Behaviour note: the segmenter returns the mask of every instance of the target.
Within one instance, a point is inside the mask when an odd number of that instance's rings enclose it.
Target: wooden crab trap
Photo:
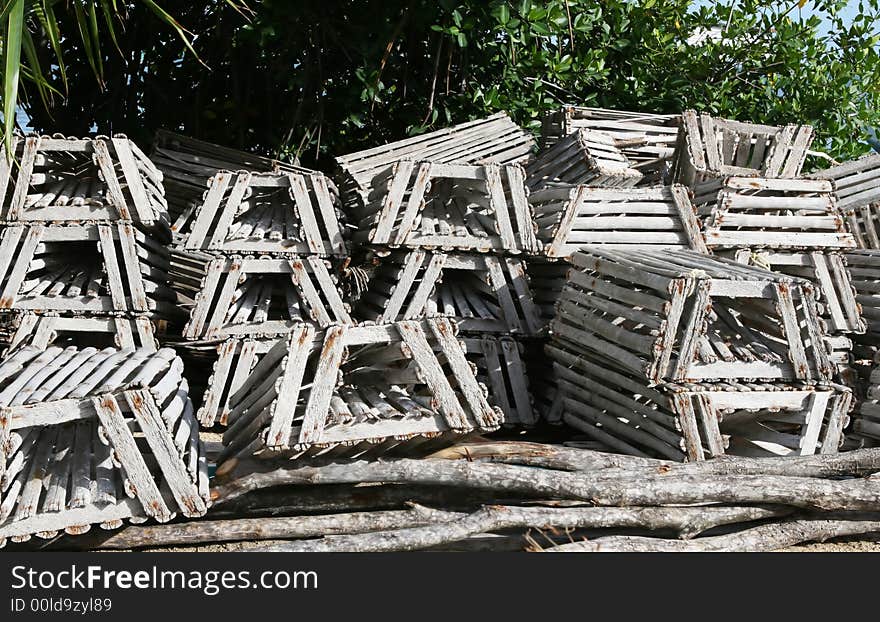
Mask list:
[[[351,238],[354,243],[379,248],[416,248],[478,252],[503,251],[510,253],[537,251],[534,228],[524,183],[524,170],[518,165],[501,166],[494,164],[472,165],[448,164],[435,161],[400,160],[380,172],[374,179],[368,203],[355,219],[360,225]]]
[[[72,534],[84,534],[95,523],[106,529],[122,527],[123,521],[142,522],[150,518],[166,523],[179,513],[190,518],[205,515],[209,503],[207,463],[190,402],[181,361],[170,348],[157,351],[51,347],[45,350],[26,346],[0,361],[0,532],[0,542],[28,540],[32,535],[49,539],[62,531]]]
[[[5,227],[0,238],[0,309],[9,310],[79,314],[154,314],[160,316],[173,316],[176,312],[174,292],[168,286],[169,252],[156,237],[163,229],[142,230],[125,221],[116,223],[68,225],[16,224]]]
[[[180,232],[189,226],[195,207],[201,203],[209,181],[218,171],[224,170],[274,173],[287,172],[311,172],[292,164],[200,140],[161,129],[155,135],[151,157],[156,167],[163,173],[165,190],[173,231]]]
[[[718,177],[697,184],[693,190],[693,201],[701,223],[706,246],[711,249],[740,248],[841,249],[856,247],[854,237],[848,231],[835,203],[829,182],[821,180],[797,179],[778,179],[751,177]]]
[[[854,339],[864,343],[872,349],[875,349],[880,338],[880,250],[857,250],[846,253],[847,270],[856,293],[856,300],[866,325],[866,330],[864,336],[854,336]]]
[[[680,120],[680,114],[656,114],[567,105],[558,110],[545,115],[542,124],[542,149],[554,144],[560,139],[582,129],[607,135],[642,175],[642,183],[666,183],[669,173],[670,163],[674,154]]]
[[[880,154],[871,154],[811,174],[807,177],[818,180],[828,180],[832,185],[839,209],[848,214],[853,214],[861,208],[868,208],[872,206],[874,213],[877,208],[876,203],[880,202]],[[872,217],[871,224],[876,224]]]
[[[582,185],[574,186],[556,185],[531,192],[530,201],[537,226],[537,238],[542,246],[541,255],[550,258],[565,258],[584,245],[597,245],[613,247],[662,248],[692,248],[697,251],[706,252],[696,215],[685,188],[678,185],[647,188],[595,188]]]
[[[497,113],[486,118],[468,122],[386,144],[381,146],[337,157],[336,162],[341,171],[343,181],[341,186],[347,213],[353,214],[369,203],[375,177],[394,163],[402,159],[419,160],[429,160],[440,163],[474,164],[480,162],[507,164],[526,161],[534,149],[535,142],[530,132],[523,130],[504,113]]]
[[[865,399],[861,400],[852,418],[852,425],[848,431],[848,435],[868,440],[861,443],[870,446],[877,446],[880,442],[880,365],[875,363],[872,367],[869,374]]]
[[[689,186],[717,177],[751,177],[792,179],[800,176],[803,165],[813,137],[813,128],[805,125],[770,126],[716,118],[689,110],[682,113],[682,120],[676,145],[676,156],[673,168],[673,179],[677,182]]]
[[[541,320],[532,298],[525,262],[517,257],[500,257],[484,254],[444,253],[415,250],[393,252],[386,257],[375,258],[379,263],[358,302],[353,316],[359,320],[381,324],[395,321],[440,316],[452,318],[462,332],[483,332],[534,335],[541,331]]]
[[[323,327],[335,323],[352,323],[348,307],[342,301],[335,276],[331,272],[326,259],[311,255],[304,257],[243,257],[239,256],[212,258],[201,265],[202,281],[191,310],[189,320],[183,330],[183,337],[188,340],[208,339],[221,340],[231,336],[264,336],[284,334],[300,322],[314,323]]]
[[[632,167],[629,160],[616,145],[614,139],[602,133],[583,129],[579,129],[539,152],[536,157],[525,165],[527,187],[533,190],[554,182],[602,187],[631,187],[637,185],[642,179],[642,173]]]
[[[206,196],[193,215],[191,226],[183,229],[184,249],[217,253],[270,254],[277,255],[289,253],[345,256],[347,252],[337,207],[338,199],[332,196],[327,179],[320,173],[258,173],[221,171],[211,178]]]
[[[590,352],[570,348],[568,343],[554,342],[547,346],[562,397],[563,419],[569,426],[619,452],[634,455],[693,461],[729,454],[750,456],[831,454],[837,452],[843,440],[843,430],[848,425],[852,399],[852,391],[840,385],[800,383],[757,383],[742,381],[699,383],[665,383],[650,387],[642,376],[612,369],[605,359]]]
[[[361,457],[395,454],[418,455],[465,437],[498,429],[502,421],[502,413],[488,404],[485,387],[479,383],[449,320],[439,318],[365,327],[334,326],[320,332],[310,325],[298,325],[286,340],[275,345],[255,367],[243,386],[231,397],[227,429],[223,437],[225,447],[218,460],[221,472],[228,468],[222,461],[237,457],[255,456],[260,458]]]
[[[558,302],[556,316],[549,327],[554,338],[607,357],[609,365],[642,377],[653,383],[746,378],[768,380],[829,380],[833,373],[817,313],[815,288],[808,281],[681,249],[627,251],[587,247],[571,256],[572,270]]]
[[[158,331],[152,320],[144,316],[133,317],[105,316],[75,316],[71,317],[30,313],[11,313],[12,328],[7,352],[24,344],[44,349],[52,345],[70,345],[100,347],[114,347],[122,349],[136,349],[157,350],[159,346],[156,336]]]
[[[100,221],[126,220],[152,226],[161,223],[167,226],[168,218],[161,174],[135,144],[122,134],[111,138],[100,136],[93,139],[84,139],[42,136],[13,137],[14,164],[8,157],[0,156],[0,221],[7,223],[41,222]]]

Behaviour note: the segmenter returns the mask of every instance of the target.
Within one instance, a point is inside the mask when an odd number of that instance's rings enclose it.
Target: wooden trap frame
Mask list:
[[[169,348],[157,351],[51,347],[46,350],[25,346],[0,362],[0,460],[0,542],[28,540],[32,535],[51,539],[61,530],[71,534],[83,534],[95,523],[106,529],[120,527],[126,518],[137,523],[152,518],[165,523],[179,513],[191,518],[205,515],[209,502],[207,461],[199,438],[181,362]]]
[[[550,327],[553,337],[607,357],[609,365],[618,367],[652,382],[748,378],[767,380],[830,380],[832,372],[817,311],[815,290],[811,282],[682,249],[627,251],[587,247],[571,256],[572,269],[557,306],[557,313]]]
[[[278,457],[364,457],[392,453],[412,455],[432,450],[468,435],[496,430],[502,422],[502,413],[488,404],[485,387],[479,384],[456,335],[454,325],[443,318],[364,327],[335,326],[319,332],[309,325],[298,325],[288,338],[268,351],[230,401],[229,425],[223,437],[224,448],[217,463],[237,456]]]
[[[500,166],[495,164],[473,165],[448,164],[432,161],[400,160],[379,173],[374,180],[368,203],[356,219],[360,224],[352,238],[353,242],[376,247],[477,251],[533,252],[537,250],[534,228],[525,188],[525,173],[519,165]]]
[[[29,313],[14,313],[12,320],[14,327],[8,346],[10,350],[25,344],[46,350],[51,345],[71,344],[80,346],[113,347],[127,350],[132,349],[158,350],[159,346],[156,336],[156,328],[150,318],[142,316],[130,318],[114,316],[101,317],[97,316],[78,316],[70,317]]]
[[[586,186],[565,186],[559,185],[536,190],[530,194],[530,203],[537,225],[537,236],[542,247],[541,255],[552,258],[566,258],[585,244],[614,247],[663,248],[668,247],[689,248],[706,253],[696,215],[685,188],[678,185],[647,188],[594,188]]]
[[[527,186],[533,190],[554,182],[588,185],[598,187],[631,187],[636,185],[642,180],[643,174],[632,167],[630,161],[615,144],[615,140],[606,134],[583,129],[579,129],[539,152],[536,157],[525,165]]]
[[[183,236],[185,249],[224,253],[289,253],[345,256],[347,252],[337,210],[338,197],[332,197],[327,179],[320,173],[259,173],[222,171],[211,178],[204,200],[194,212],[191,227],[185,228]]]
[[[880,439],[880,365],[875,363],[871,369],[868,379],[865,399],[860,402],[857,408],[857,412],[853,414],[851,427],[848,433],[871,440],[871,445],[875,447]]]
[[[696,184],[693,190],[694,202],[702,227],[705,243],[710,249],[743,247],[747,248],[832,249],[854,248],[856,244],[836,207],[830,183],[822,180],[743,177],[719,177]]]
[[[110,138],[103,136],[87,139],[41,136],[13,137],[14,164],[8,156],[0,155],[0,221],[8,223],[33,222],[108,221],[123,220],[137,222],[149,226],[161,223],[167,226],[168,218],[161,174],[133,142],[121,134]]]
[[[484,332],[535,335],[543,328],[538,312],[533,302],[525,262],[518,257],[500,257],[484,254],[441,253],[415,250],[392,253],[386,257],[376,259],[379,263],[358,303],[354,314],[357,319],[381,324],[395,321],[441,316],[453,318],[461,332]]]
[[[126,221],[106,224],[56,225],[20,224],[4,227],[0,242],[0,309],[78,314],[156,314],[162,316],[173,316],[176,312],[174,292],[168,287],[169,251],[155,238],[154,230],[141,230]]]
[[[244,257],[239,256],[214,258],[204,265],[200,291],[196,294],[189,320],[183,330],[183,337],[188,340],[207,339],[224,339],[231,336],[264,336],[284,334],[299,322],[313,322],[323,327],[336,323],[352,323],[348,307],[342,301],[335,278],[328,269],[327,260],[312,255],[300,258]]]
[[[347,211],[351,214],[360,209],[369,202],[368,196],[373,189],[373,181],[376,175],[401,159],[428,160],[443,163],[473,164],[484,162],[507,164],[524,162],[534,150],[535,142],[530,132],[523,130],[504,113],[497,113],[486,118],[468,122],[335,158],[342,173],[342,189]]]
[[[845,255],[838,252],[813,251],[809,252],[788,252],[754,251],[742,249],[732,252],[732,258],[741,263],[761,267],[766,269],[811,281],[815,286],[818,297],[818,309],[828,334],[853,333],[864,333],[866,328],[856,296],[851,276],[847,269]]]
[[[755,456],[828,454],[837,452],[843,440],[843,429],[848,425],[852,399],[851,390],[839,385],[814,385],[807,383],[753,383],[742,381],[707,383],[666,383],[649,388],[643,377],[610,369],[605,360],[590,353],[571,349],[568,344],[554,341],[547,348],[562,397],[563,421],[572,427],[618,452],[634,455],[693,461],[729,454]]]
[[[512,338],[485,335],[477,337],[464,337],[460,339],[464,345],[468,359],[476,369],[478,382],[487,387],[489,402],[502,410],[505,427],[532,427],[538,420],[527,371],[527,353],[525,344]]]
[[[813,128],[805,125],[770,126],[716,118],[704,113],[699,115],[693,109],[682,112],[682,120],[677,141],[673,177],[676,182],[691,186],[710,178],[731,176],[793,179],[799,177],[813,137]]]
[[[172,231],[181,232],[189,226],[195,207],[201,202],[209,181],[218,171],[225,170],[275,173],[284,172],[311,172],[307,169],[285,162],[230,148],[160,129],[155,135],[151,157],[156,167],[164,174],[164,185],[170,215],[173,222]]]

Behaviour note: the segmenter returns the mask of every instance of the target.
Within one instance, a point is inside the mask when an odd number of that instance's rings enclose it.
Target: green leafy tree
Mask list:
[[[220,0],[191,3],[164,1],[162,5],[194,34],[188,39],[198,56],[186,50],[176,29],[159,27],[149,2],[126,3],[123,36],[110,34],[114,20],[98,20],[95,38],[104,43],[89,55],[75,10],[56,15],[58,47],[35,16],[28,23],[38,58],[64,56],[67,90],[56,66],[45,72],[47,96],[21,100],[36,129],[83,135],[94,125],[102,132],[124,132],[144,143],[158,127],[166,127],[224,144],[300,159],[307,165],[327,167],[334,155],[503,110],[525,126],[537,129],[540,116],[566,102],[656,112],[676,112],[688,106],[722,116],[772,123],[803,122],[817,127],[819,147],[839,159],[866,152],[865,128],[877,126],[880,80],[878,0],[863,0],[851,18],[844,15],[845,0],[776,2],[741,0],[696,4],[688,0],[595,1],[575,0],[315,0],[251,2],[252,13],[228,10]]]

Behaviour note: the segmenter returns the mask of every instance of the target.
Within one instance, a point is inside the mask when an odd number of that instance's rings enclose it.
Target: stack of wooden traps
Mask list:
[[[418,455],[467,436],[497,430],[503,414],[488,404],[485,388],[476,379],[452,323],[442,317],[420,321],[406,321],[366,326],[336,325],[323,330],[304,324],[298,325],[287,338],[274,344],[230,399],[229,426],[223,437],[224,449],[219,458],[221,473],[234,467],[234,459],[228,467],[221,463],[227,459],[254,456],[260,458],[369,458],[387,454]]]
[[[130,350],[23,346],[0,362],[0,542],[54,537],[58,533],[83,534],[96,524],[105,529],[119,528],[125,520],[138,523],[152,518],[163,523],[180,514],[189,518],[205,515],[209,502],[208,465],[199,436],[181,360],[170,348]]]
[[[296,326],[304,322],[321,327],[352,323],[349,306],[343,301],[335,274],[348,253],[339,216],[335,188],[323,174],[313,171],[262,173],[220,171],[210,179],[208,190],[177,239],[172,261],[172,279],[183,306],[189,310],[189,319],[182,331],[185,355],[205,363],[206,343],[214,343],[214,371],[197,416],[204,426],[225,422],[228,396],[234,393],[263,353]],[[246,349],[243,339],[268,340],[260,347]],[[253,356],[239,357],[233,366],[232,352],[250,351]]]
[[[643,250],[593,247],[576,252],[570,259],[572,266],[551,326],[552,344],[546,349],[553,360],[562,400],[563,420],[604,444],[628,453],[694,460],[729,453],[750,455],[837,452],[853,398],[850,389],[832,383],[833,372],[817,311],[815,290],[811,282],[683,249]]]
[[[134,144],[123,136],[82,139],[40,136],[16,139],[15,165],[0,157],[0,312],[10,316],[11,342],[15,345],[33,340],[44,346],[59,338],[78,345],[157,348],[155,332],[178,314],[174,293],[168,286],[170,255],[166,245],[171,240],[161,174]]]
[[[401,320],[442,317],[456,321],[468,350],[468,359],[476,366],[479,381],[489,386],[490,401],[502,408],[506,425],[532,426],[537,420],[528,384],[523,352],[541,331],[541,321],[532,294],[524,258],[538,250],[523,168],[516,164],[466,164],[404,159],[391,163],[379,170],[370,182],[366,205],[358,208],[353,218],[363,227],[352,238],[364,252],[352,270],[369,276],[355,304],[354,317],[359,321],[379,324]]]
[[[855,247],[856,243],[838,209],[836,187],[830,179],[804,177],[801,171],[812,137],[812,129],[806,126],[764,126],[713,118],[686,110],[680,130],[675,172],[678,181],[689,185],[706,248],[714,254],[789,275],[809,279],[816,287],[821,320],[825,324],[826,342],[839,371],[838,380],[847,384],[854,383],[854,375],[850,368],[851,335],[864,332],[865,327],[843,252]]]

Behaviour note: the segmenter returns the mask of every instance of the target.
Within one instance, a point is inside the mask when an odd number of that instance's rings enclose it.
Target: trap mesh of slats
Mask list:
[[[880,199],[880,154],[871,154],[810,174],[810,178],[829,181],[832,185],[839,209],[849,215],[855,210],[877,203]]]
[[[843,386],[800,383],[757,383],[733,380],[710,383],[665,383],[649,388],[643,377],[609,368],[603,358],[569,348],[566,344],[555,342],[547,346],[562,399],[562,418],[569,426],[619,452],[634,455],[693,461],[729,454],[751,456],[828,454],[837,452],[843,440],[843,430],[848,425],[852,399],[852,392]]]
[[[468,122],[335,158],[342,173],[342,189],[348,214],[366,204],[376,175],[400,159],[427,160],[443,163],[459,163],[463,164],[483,162],[506,164],[524,161],[533,151],[535,144],[532,134],[520,128],[503,112],[485,118]]]
[[[856,244],[853,235],[848,232],[843,219],[836,206],[829,182],[823,180],[762,178],[754,177],[721,177],[707,180],[694,185],[693,200],[701,223],[706,245],[711,249],[745,247],[818,249],[833,248],[854,248]]]
[[[791,179],[800,176],[806,155],[813,138],[813,128],[805,125],[770,126],[716,118],[687,109],[682,115],[682,122],[679,131],[673,174],[674,181],[690,186],[713,177],[735,176],[743,177],[784,178]]]
[[[465,337],[461,339],[467,353],[467,358],[476,368],[478,381],[488,388],[488,401],[502,410],[505,426],[518,426],[532,427],[538,420],[527,371],[528,354],[526,350],[526,345],[512,338],[486,335],[478,337]]]
[[[541,330],[542,325],[530,288],[525,261],[516,257],[499,257],[483,254],[442,253],[416,250],[404,252],[394,252],[386,257],[374,259],[379,263],[358,302],[353,315],[357,320],[376,323],[385,323],[429,317],[444,316],[454,320],[462,332],[485,332],[535,335]]]
[[[174,292],[168,286],[169,253],[158,233],[166,230],[140,229],[127,222],[69,225],[18,224],[4,227],[0,240],[0,309],[78,314],[154,314],[172,316],[177,312]]]
[[[588,246],[571,257],[572,267],[550,327],[553,338],[606,357],[610,366],[618,367],[652,382],[747,378],[767,380],[829,380],[832,373],[817,312],[815,288],[807,281],[687,250],[615,250]]]
[[[411,454],[475,433],[493,431],[502,423],[502,413],[488,405],[485,386],[480,385],[450,322],[443,318],[366,327],[333,326],[321,332],[308,325],[297,326],[286,341],[279,342],[259,362],[241,388],[231,397],[227,429],[223,437],[225,448],[218,461],[237,456],[255,455],[262,458],[321,456],[374,456],[391,452]]]
[[[287,163],[189,137],[165,130],[159,130],[155,135],[151,159],[163,174],[168,208],[175,232],[183,231],[190,224],[195,207],[201,202],[209,181],[219,170],[244,170],[254,172],[311,172],[306,169]]]
[[[525,174],[521,166],[492,164],[476,165],[448,164],[436,161],[400,160],[378,173],[374,179],[367,203],[356,219],[360,226],[352,235],[353,242],[377,247],[477,251],[533,252],[537,247],[532,219],[524,184]]]
[[[758,252],[742,249],[732,253],[732,257],[740,263],[753,265],[792,276],[810,280],[815,286],[818,297],[818,309],[828,334],[855,333],[863,333],[866,327],[856,295],[851,276],[846,266],[846,255],[838,252],[813,251],[809,252],[780,252],[766,251]]]
[[[66,138],[58,136],[13,137],[14,161],[0,154],[0,222],[101,221],[125,220],[151,225],[158,223],[168,224],[168,216],[162,181],[162,175],[134,143],[121,134],[111,138],[100,136],[93,139]]]
[[[45,350],[26,346],[0,361],[0,477],[3,491],[0,497],[0,542],[27,540],[33,535],[52,537],[61,530],[73,534],[85,533],[94,523],[110,529],[121,526],[125,518],[137,522],[152,518],[165,523],[179,513],[190,518],[205,515],[209,501],[207,465],[180,360],[170,348],[157,351],[51,347]]]
[[[702,252],[706,251],[695,212],[685,188],[679,185],[644,188],[595,188],[584,186],[564,186],[560,185],[533,191],[529,198],[537,226],[537,238],[542,246],[541,255],[553,258],[567,257],[585,244],[615,247],[662,248],[668,247],[689,248]]]
[[[7,343],[9,350],[25,344],[44,349],[52,345],[65,345],[116,347],[122,349],[140,349],[157,350],[159,346],[156,336],[156,328],[149,317],[128,318],[124,317],[77,316],[71,317],[30,313],[15,313],[11,315],[12,327]]]
[[[841,211],[848,230],[854,236],[857,249],[880,249],[880,203],[869,203],[869,204],[851,208]]]
[[[208,191],[193,216],[192,225],[183,231],[184,249],[226,253],[289,253],[329,255],[345,255],[346,251],[337,208],[338,198],[331,194],[331,186],[322,174],[290,172],[282,174],[221,171],[210,180]]]
[[[602,187],[631,187],[636,185],[642,180],[642,173],[632,167],[629,160],[616,145],[614,139],[602,133],[581,129],[559,140],[551,146],[540,151],[535,158],[525,165],[527,185],[532,190],[554,182]]]
[[[216,346],[216,356],[201,404],[196,414],[197,418],[202,426],[209,428],[217,424],[226,425],[231,408],[230,397],[238,391],[265,354],[280,341],[286,341],[286,337],[271,339],[231,338]]]
[[[335,275],[329,267],[326,259],[311,255],[304,257],[243,257],[239,256],[210,258],[197,270],[202,276],[187,323],[183,330],[183,337],[188,340],[209,339],[224,339],[231,336],[258,335],[274,335],[286,333],[297,323],[304,322],[325,326],[335,323],[351,323],[348,306],[342,302]]]

